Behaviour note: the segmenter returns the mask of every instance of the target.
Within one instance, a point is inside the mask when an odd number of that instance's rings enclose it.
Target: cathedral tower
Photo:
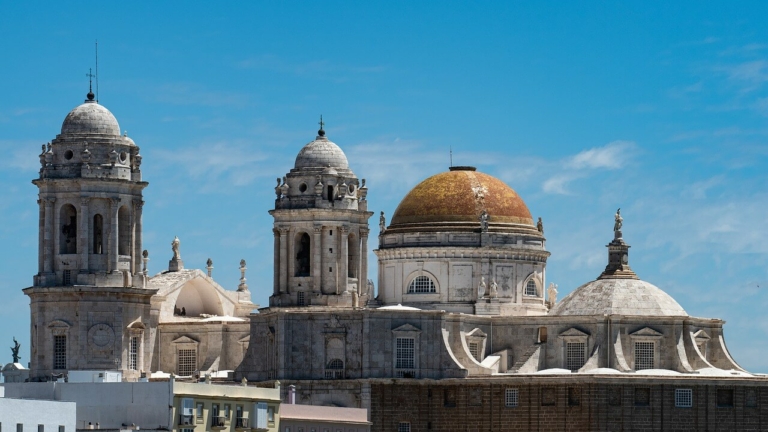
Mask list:
[[[32,182],[39,188],[39,241],[38,272],[33,279],[33,286],[24,290],[31,300],[31,375],[38,379],[76,369],[122,369],[128,375],[141,369],[143,361],[143,331],[149,319],[150,298],[154,291],[144,288],[146,276],[141,267],[142,249],[142,191],[148,184],[141,179],[139,147],[126,135],[121,135],[118,123],[112,113],[96,101],[93,93],[89,92],[85,101],[66,116],[59,135],[42,150],[40,176]]]
[[[321,305],[347,307],[365,304],[370,296],[367,280],[367,260],[368,220],[372,214],[367,208],[365,179],[361,183],[350,168],[344,152],[326,137],[321,118],[321,127],[316,138],[302,148],[296,158],[295,165],[285,177],[277,180],[275,208],[269,212],[274,218],[274,291],[270,299],[270,306],[298,306]]]

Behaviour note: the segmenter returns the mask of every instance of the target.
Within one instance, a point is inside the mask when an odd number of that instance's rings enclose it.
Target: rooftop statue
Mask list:
[[[18,363],[21,357],[20,357],[19,353],[20,345],[18,341],[17,341],[14,336],[13,340],[14,342],[14,346],[12,347],[11,348],[13,360],[13,363]]]
[[[180,246],[180,241],[179,239],[176,235],[174,239],[172,242],[173,260],[180,260],[180,252],[179,248]]]
[[[620,208],[616,211],[615,217],[614,232],[620,232],[623,225],[623,219],[621,215],[620,214]]]

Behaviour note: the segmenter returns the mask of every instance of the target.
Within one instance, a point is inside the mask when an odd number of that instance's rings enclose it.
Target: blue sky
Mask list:
[[[208,257],[214,259],[214,278],[229,290],[237,287],[239,259],[248,260],[248,279],[254,302],[265,305],[272,286],[271,208],[274,202],[274,179],[288,172],[300,148],[315,136],[319,115],[323,113],[329,137],[344,149],[357,176],[368,179],[370,209],[391,215],[400,200],[418,181],[448,168],[450,148],[455,164],[470,165],[504,180],[524,198],[535,217],[543,217],[550,256],[546,279],[559,285],[560,297],[600,274],[605,265],[615,209],[622,207],[625,239],[632,245],[630,264],[641,277],[670,293],[691,315],[726,319],[726,339],[734,358],[749,370],[768,373],[768,242],[766,170],[768,166],[768,4],[754,1],[723,6],[713,2],[486,2],[324,2],[154,3],[143,5],[110,2],[42,3],[0,2],[0,122],[1,250],[0,362],[9,361],[13,335],[22,342],[22,362],[29,361],[29,308],[21,289],[31,284],[37,257],[37,191],[30,181],[37,176],[39,146],[55,137],[66,114],[85,99],[96,38],[99,42],[99,98],[141,148],[145,181],[144,236],[153,275],[166,267],[174,234],[182,239],[181,253],[187,267],[203,268]]]

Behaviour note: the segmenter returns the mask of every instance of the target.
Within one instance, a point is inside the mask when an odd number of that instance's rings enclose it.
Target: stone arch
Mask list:
[[[294,274],[298,277],[308,277],[311,273],[311,238],[307,232],[298,232],[295,237],[294,241],[295,243],[294,247],[295,255],[295,267]]]
[[[353,278],[358,278],[358,273],[360,258],[360,249],[359,238],[353,232],[349,234],[347,239],[348,245],[347,251],[348,259],[348,263],[347,267],[348,271],[348,277]]]
[[[407,282],[404,286],[405,294],[432,294],[440,292],[440,288],[438,278],[432,273],[423,269],[419,269],[409,274],[405,279]],[[417,289],[417,285],[420,287],[428,287],[426,291],[423,288]],[[422,278],[426,278],[430,281],[428,282]],[[412,285],[413,287],[413,291],[411,291]]]
[[[528,275],[523,282],[523,296],[543,297],[543,283],[539,276],[534,272]]]
[[[103,216],[100,214],[96,214],[93,216],[92,239],[93,243],[92,248],[92,254],[103,254],[104,250],[103,243],[104,235],[104,231]]]
[[[203,281],[191,280],[182,287],[176,299],[174,310],[176,314],[193,317],[197,317],[202,314],[223,316],[223,308],[218,294],[215,289]]]
[[[118,255],[130,255],[131,232],[130,227],[130,211],[127,205],[124,205],[119,208],[118,213]]]
[[[60,209],[60,239],[59,244],[60,254],[75,254],[78,252],[77,247],[77,211],[72,204],[64,204]]]

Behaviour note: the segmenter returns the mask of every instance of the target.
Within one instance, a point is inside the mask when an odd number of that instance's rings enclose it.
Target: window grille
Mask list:
[[[54,350],[53,361],[54,359],[53,369],[67,369],[67,345],[66,336],[62,335],[54,335]]]
[[[505,391],[505,406],[512,408],[518,406],[519,394],[519,390],[516,388],[507,388]]]
[[[635,370],[639,370],[654,369],[654,348],[655,350],[654,342],[635,342]]]
[[[398,432],[411,432],[411,426],[410,422],[399,422],[398,427]]]
[[[138,370],[138,337],[130,337],[129,356],[129,370]]]
[[[478,347],[478,343],[469,343],[469,349],[470,353],[474,359],[475,359],[479,361],[478,351],[479,353]]]
[[[305,306],[305,293],[303,292],[298,292],[297,295],[297,305],[300,306]]]
[[[414,338],[396,338],[396,369],[414,369],[415,365],[414,356],[415,358]]]
[[[536,284],[534,280],[529,280],[526,285],[525,290],[525,295],[528,296],[537,296],[537,293]]]
[[[178,375],[183,376],[191,376],[194,372],[196,368],[196,350],[192,349],[179,349],[178,352],[178,363],[177,368]]]
[[[432,279],[426,276],[419,276],[411,281],[408,289],[408,293],[435,293],[436,289],[435,285]]]
[[[342,360],[338,359],[333,359],[327,364],[325,372],[325,379],[344,379],[344,364]]]
[[[692,389],[675,389],[675,407],[682,408],[688,408],[692,407]]]
[[[67,286],[72,285],[71,276],[71,270],[64,270],[63,273],[63,285]]]
[[[577,371],[584,366],[585,360],[586,345],[582,342],[570,342],[566,344],[566,368],[573,372]]]

